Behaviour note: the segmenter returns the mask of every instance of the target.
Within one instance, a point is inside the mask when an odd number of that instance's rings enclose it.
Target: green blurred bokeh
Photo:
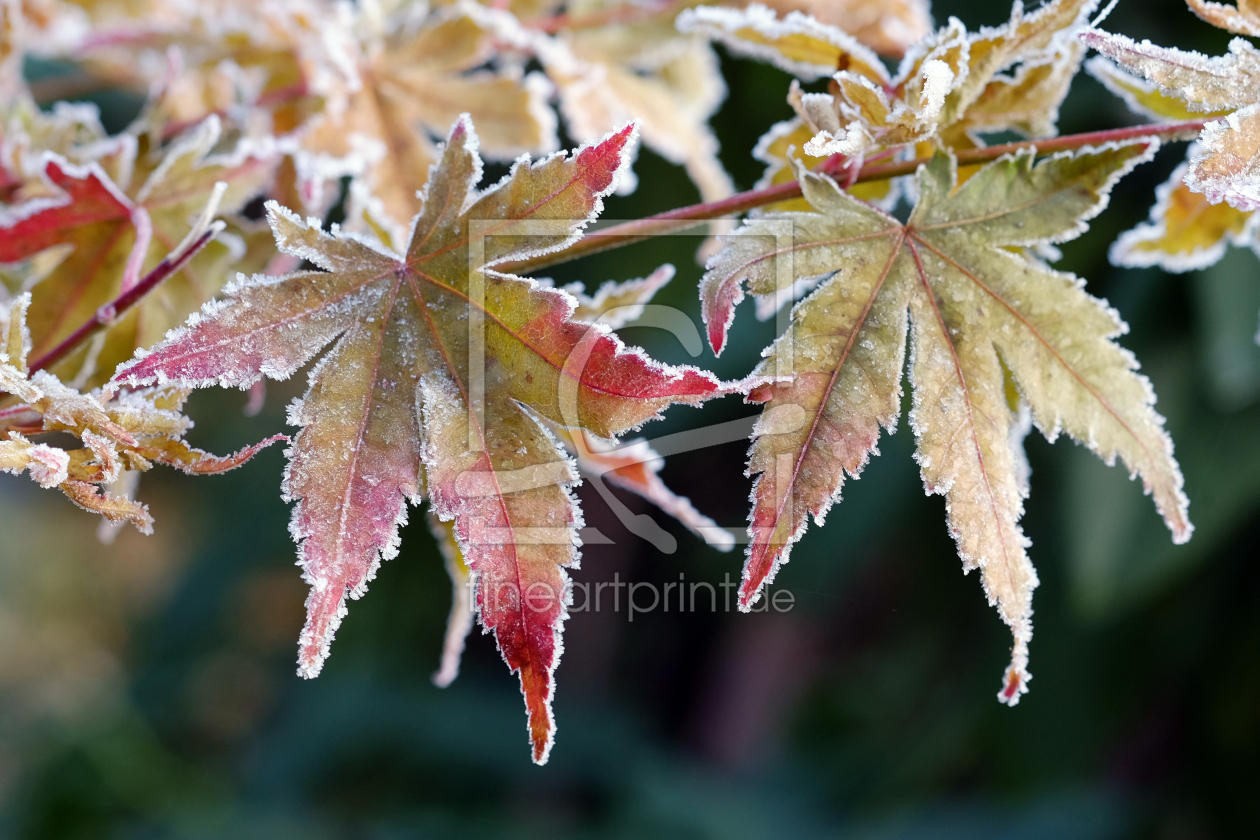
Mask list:
[[[32,838],[813,837],[947,840],[978,838],[1240,838],[1260,835],[1260,573],[1247,546],[1260,537],[1260,265],[1249,251],[1233,251],[1216,267],[1182,276],[1110,267],[1105,252],[1117,234],[1144,219],[1156,188],[1185,152],[1178,144],[1126,179],[1089,233],[1067,246],[1060,267],[1080,273],[1133,327],[1123,341],[1144,362],[1175,440],[1198,530],[1188,546],[1174,547],[1140,486],[1066,440],[1028,439],[1033,485],[1025,523],[1040,576],[1030,692],[1014,710],[995,702],[1009,635],[974,579],[962,576],[939,497],[924,497],[904,423],[821,528],[813,527],[775,583],[797,596],[789,614],[715,612],[581,613],[568,620],[557,691],[558,740],[548,766],[530,765],[522,700],[488,636],[473,633],[460,679],[445,691],[432,686],[451,592],[438,552],[419,514],[405,529],[401,555],[385,564],[364,600],[354,603],[320,679],[298,680],[293,662],[304,597],[278,489],[283,458],[275,447],[226,477],[194,478],[156,470],[140,486],[159,522],[153,538],[125,532],[108,548],[97,543],[95,520],[21,478],[0,477],[0,835]],[[587,548],[576,581],[737,580],[742,557],[716,553],[644,503],[622,496],[631,511],[650,514],[678,539],[679,551],[666,555],[628,533],[596,493],[582,487],[587,520],[615,542]],[[715,119],[726,163],[742,189],[760,175],[748,153],[766,127],[787,115],[785,74],[723,56],[731,97]],[[722,524],[739,525],[747,514],[743,443],[671,457],[664,478]],[[678,236],[557,268],[557,281],[625,279],[671,261],[680,272],[657,300],[697,316],[695,238]],[[201,392],[191,403],[195,443],[221,452],[284,429],[284,406],[301,392],[301,378],[271,385],[263,414],[246,419],[239,392]],[[1139,38],[1220,54],[1228,38],[1195,19],[1178,0],[1124,0],[1105,26]],[[663,333],[631,328],[624,334],[670,362],[696,362],[731,378],[748,372],[773,331],[746,307],[723,358],[692,357]],[[642,152],[638,193],[609,200],[605,218],[632,218],[697,200],[682,171]],[[1082,73],[1060,119],[1063,134],[1139,121]],[[677,407],[651,436],[749,415],[753,409],[731,398],[698,411]],[[1002,3],[937,2],[937,20],[956,14],[972,28],[1004,19]],[[115,126],[134,103],[106,103]]]

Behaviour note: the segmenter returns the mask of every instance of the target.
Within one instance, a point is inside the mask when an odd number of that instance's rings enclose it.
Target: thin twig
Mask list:
[[[218,226],[211,226],[179,253],[165,258],[133,287],[98,309],[92,317],[51,350],[34,360],[29,367],[31,373],[50,367],[74,352],[79,346],[101,330],[107,328],[160,284],[183,268],[198,252],[214,239],[220,230]]]
[[[795,181],[740,193],[718,201],[702,203],[607,227],[588,230],[583,237],[567,249],[524,260],[502,263],[494,267],[498,272],[522,274],[659,236],[678,232],[715,218],[738,215],[758,207],[800,197],[801,185]],[[1188,140],[1196,137],[1208,119],[1168,124],[1156,124],[1114,129],[958,151],[955,156],[959,165],[971,165],[993,161],[1003,155],[1033,148],[1040,155],[1107,143],[1148,137],[1171,141]],[[883,180],[911,174],[932,158],[924,157],[893,163],[871,163],[863,166],[853,183]],[[818,168],[829,173],[837,165],[834,157]]]

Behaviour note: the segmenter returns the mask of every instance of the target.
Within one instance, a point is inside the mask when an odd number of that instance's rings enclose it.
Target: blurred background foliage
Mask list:
[[[1009,634],[960,565],[945,528],[941,498],[923,496],[905,422],[822,527],[811,529],[776,583],[797,596],[790,614],[717,612],[579,613],[567,622],[557,698],[558,742],[547,767],[530,765],[519,693],[488,638],[474,633],[459,681],[444,691],[431,686],[451,594],[442,561],[420,515],[413,515],[398,558],[385,564],[367,597],[354,604],[321,678],[307,683],[293,674],[304,596],[278,490],[283,455],[276,447],[226,477],[195,478],[158,470],[143,478],[159,527],[150,539],[125,530],[110,547],[96,542],[96,520],[18,477],[0,478],[0,835],[37,838],[645,837],[712,838],[1159,838],[1163,840],[1260,837],[1260,571],[1251,552],[1260,536],[1260,265],[1249,251],[1234,251],[1216,267],[1184,275],[1111,268],[1105,253],[1117,234],[1144,219],[1155,189],[1185,153],[1179,143],[1123,181],[1089,233],[1065,247],[1061,263],[1119,309],[1133,329],[1123,342],[1144,362],[1177,445],[1198,530],[1188,546],[1174,547],[1141,488],[1070,442],[1028,438],[1033,490],[1025,523],[1040,574],[1030,693],[1014,710],[995,703]],[[629,534],[589,486],[581,492],[588,520],[615,543],[587,548],[577,580],[737,580],[741,557],[717,553],[632,497],[624,504],[673,530],[680,550],[668,556]],[[731,96],[714,121],[728,168],[744,189],[761,174],[748,153],[766,127],[787,116],[785,74],[723,56]],[[664,478],[724,525],[746,518],[745,444],[733,443],[669,458]],[[695,237],[672,237],[559,268],[557,281],[624,279],[673,261],[680,274],[657,300],[697,316]],[[193,398],[194,443],[221,452],[283,429],[283,411],[304,381],[272,384],[262,415],[243,417],[244,394],[208,391]],[[1217,55],[1227,40],[1175,0],[1123,0],[1106,24],[1113,31]],[[698,200],[682,171],[642,151],[638,192],[609,201],[605,218],[632,218]],[[1083,73],[1061,113],[1062,133],[1139,122]],[[727,354],[693,360],[728,377],[745,374],[774,330],[742,310]],[[652,436],[753,413],[731,398],[697,410],[675,408]],[[937,21],[956,14],[973,29],[1005,18],[1003,3],[937,0]],[[694,361],[664,333],[631,328],[624,334],[670,362]],[[139,100],[113,92],[97,98],[108,126],[125,126]]]

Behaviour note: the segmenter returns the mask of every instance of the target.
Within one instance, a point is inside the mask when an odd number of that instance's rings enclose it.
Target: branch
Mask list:
[[[507,262],[494,266],[495,270],[507,273],[522,274],[659,236],[678,232],[712,219],[741,214],[755,208],[799,197],[802,190],[798,182],[793,181],[769,187],[743,192],[718,201],[687,206],[655,215],[599,229],[588,230],[583,237],[567,249],[523,260]],[[1044,140],[1018,142],[954,152],[959,166],[989,162],[1004,155],[1027,149],[1035,149],[1039,155],[1143,137],[1174,141],[1194,139],[1209,119],[1176,123],[1146,125],[1063,136]],[[931,158],[923,157],[903,162],[865,164],[852,183],[882,180],[912,174]],[[818,168],[829,175],[836,159],[830,159]]]

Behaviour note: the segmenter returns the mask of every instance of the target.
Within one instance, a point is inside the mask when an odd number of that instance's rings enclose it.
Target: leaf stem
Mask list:
[[[49,367],[61,361],[98,332],[108,327],[160,284],[183,268],[189,261],[217,235],[221,228],[211,225],[195,239],[175,254],[169,255],[132,287],[107,304],[99,308],[92,317],[52,349],[31,362],[29,368],[32,373]]]
[[[659,236],[678,232],[712,219],[741,214],[758,207],[800,197],[801,185],[793,181],[736,194],[722,200],[687,206],[640,219],[586,231],[582,238],[565,250],[495,265],[495,271],[522,274]],[[1077,149],[1087,146],[1147,137],[1170,141],[1194,139],[1209,119],[1167,124],[1150,124],[956,151],[955,156],[959,165],[973,165],[992,161],[1004,155],[1033,148],[1040,155]],[[876,162],[865,164],[855,178],[854,183],[883,180],[913,174],[920,165],[929,162],[930,156],[890,163]],[[817,169],[828,174],[836,167],[836,158],[830,158]]]

